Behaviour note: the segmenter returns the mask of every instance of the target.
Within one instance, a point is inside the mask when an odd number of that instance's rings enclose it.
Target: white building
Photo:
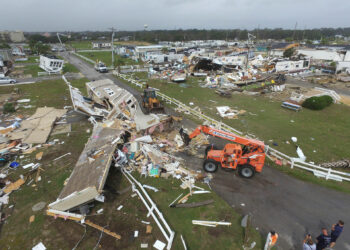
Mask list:
[[[182,62],[184,55],[185,54],[176,54],[172,53],[168,54],[160,54],[150,53],[146,53],[146,54],[143,58],[144,61],[149,61],[155,63],[173,62],[177,61],[178,62]]]
[[[307,56],[305,57],[314,60],[334,61],[335,62],[344,61],[344,58],[345,54],[339,51],[333,50],[324,49],[320,50],[314,49],[297,49],[297,54],[301,54]]]
[[[276,72],[295,72],[305,70],[309,68],[310,64],[311,63],[307,60],[301,60],[297,61],[278,61],[275,66]]]
[[[241,66],[245,65],[247,61],[247,57],[244,55],[238,55],[236,56],[226,56],[215,58],[213,61],[213,63],[220,65],[240,66]]]
[[[58,59],[56,56],[52,55],[40,55],[40,60],[39,67],[47,72],[52,73],[56,73],[60,72],[63,68],[64,64],[64,60]]]
[[[136,46],[135,49],[135,56],[139,58],[142,57],[144,57],[147,53],[152,52],[158,52],[160,55],[160,53],[164,47],[165,46],[159,45],[151,45],[149,46]]]
[[[100,41],[96,42],[92,42],[92,47],[93,49],[102,48],[111,48],[111,42],[103,41]]]
[[[283,57],[284,51],[284,49],[273,49],[272,51],[271,49],[270,56],[275,57]]]

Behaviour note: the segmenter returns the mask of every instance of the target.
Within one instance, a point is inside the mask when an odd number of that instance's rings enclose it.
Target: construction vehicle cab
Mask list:
[[[151,112],[164,112],[164,108],[161,102],[158,100],[155,89],[151,88],[148,88],[144,89],[142,100],[142,104],[143,108],[145,108],[148,113]]]
[[[258,140],[245,138],[232,133],[220,130],[207,126],[202,125],[198,127],[189,135],[184,132],[183,129],[180,129],[180,134],[185,144],[188,145],[191,140],[202,132],[206,134],[225,139],[236,143],[238,144],[226,144],[223,149],[219,149],[214,145],[208,146],[205,151],[205,157],[203,167],[206,172],[216,172],[219,166],[225,169],[239,170],[238,171],[241,177],[250,178],[254,176],[256,172],[261,172],[264,165],[265,159],[264,143]]]

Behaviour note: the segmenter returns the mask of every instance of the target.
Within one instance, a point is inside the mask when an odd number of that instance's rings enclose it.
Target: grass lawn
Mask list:
[[[30,185],[24,184],[20,189],[11,193],[9,203],[15,206],[11,209],[5,206],[2,211],[5,215],[9,216],[1,228],[0,239],[0,244],[5,249],[30,249],[36,244],[41,241],[50,242],[52,248],[59,246],[63,249],[71,248],[71,245],[63,238],[59,236],[59,228],[49,225],[53,223],[44,213],[44,209],[37,212],[32,212],[32,206],[42,201],[49,203],[56,199],[63,186],[64,181],[70,174],[76,161],[82,150],[90,134],[86,133],[86,129],[92,127],[89,122],[84,121],[72,125],[72,132],[68,134],[55,135],[49,137],[48,142],[57,139],[64,142],[64,144],[55,145],[38,149],[31,154],[27,155],[23,158],[18,160],[22,166],[32,162],[36,162],[35,155],[39,152],[44,151],[42,160],[40,161],[42,170],[40,174],[42,180],[37,183],[34,182]],[[33,84],[2,87],[0,89],[0,94],[10,93],[14,91],[20,94],[20,98],[28,98],[32,100],[28,103],[34,107],[30,109],[24,109],[20,108],[16,113],[21,114],[30,115],[34,113],[37,107],[50,106],[48,107],[62,108],[67,105],[71,105],[68,89],[63,80],[52,80]],[[21,174],[25,174],[29,171],[19,168],[10,172],[9,177],[12,181],[17,180]],[[53,159],[66,153],[71,151],[71,155],[63,160],[52,163]],[[29,224],[29,217],[35,215],[35,221]]]
[[[28,60],[27,61],[23,61],[15,62],[15,64],[21,64],[34,63],[38,63],[39,59],[39,56],[28,56]]]
[[[31,77],[36,77],[38,76],[38,72],[42,72],[45,71],[38,66],[40,65],[27,65],[23,68],[24,70],[24,74],[30,74],[33,76]]]
[[[272,145],[271,140],[279,145],[273,147],[286,154],[293,157],[297,157],[295,145],[291,142],[291,137],[294,136],[298,138],[298,144],[302,149],[308,160],[318,163],[338,160],[346,158],[350,155],[350,135],[349,131],[350,117],[350,107],[342,104],[332,105],[321,111],[315,111],[304,109],[300,112],[296,112],[282,108],[280,101],[275,101],[263,96],[249,96],[239,93],[233,94],[231,98],[220,97],[213,89],[203,88],[199,87],[197,78],[190,77],[187,81],[189,88],[181,88],[178,84],[170,83],[160,80],[147,80],[146,73],[136,73],[135,76],[142,80],[146,80],[150,86],[160,89],[161,92],[177,99],[188,105],[191,102],[195,103],[193,107],[198,106],[204,114],[208,115],[233,127],[245,133],[253,134],[263,141],[267,144]],[[286,172],[299,178],[304,179],[347,192],[350,190],[350,183],[341,183],[322,180],[310,175],[305,171],[300,172],[292,170],[286,169]],[[215,107],[224,105],[239,110],[246,110],[246,114],[240,115],[238,119],[224,119],[219,116]],[[135,88],[137,87],[125,81],[128,84]],[[197,123],[199,119],[194,119]]]
[[[67,72],[74,73],[79,73],[80,71],[73,65],[69,63],[64,63],[63,69],[63,73],[69,73]]]
[[[98,51],[94,52],[80,52],[78,53],[94,61],[98,61],[97,60],[104,62],[107,66],[110,66],[112,63],[112,57],[111,52],[105,51]],[[124,58],[118,55],[114,55],[115,57],[115,64],[118,65],[131,65],[140,64],[143,62],[137,62],[129,58]]]
[[[118,41],[113,43],[115,44],[113,45],[127,45],[131,46],[129,45],[138,46],[148,46],[153,44],[148,42],[142,41]]]
[[[88,49],[92,49],[92,41],[71,41],[67,43],[69,45],[78,50]]]
[[[83,78],[79,79],[69,80],[72,86],[79,89],[83,95],[87,96],[87,91],[85,83],[90,82],[87,78]]]

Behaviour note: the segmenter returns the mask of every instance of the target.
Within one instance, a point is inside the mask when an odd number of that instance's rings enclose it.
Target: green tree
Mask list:
[[[7,43],[1,43],[0,45],[0,49],[10,49],[11,48],[9,44]]]
[[[324,37],[323,36],[320,42],[320,44],[324,45],[328,45],[329,43],[329,39]]]
[[[167,54],[168,52],[168,48],[167,47],[163,47],[161,51],[162,51],[163,54]]]
[[[124,59],[120,57],[117,57],[115,58],[114,67],[121,66],[125,65],[125,60]]]
[[[49,52],[50,48],[50,46],[42,43],[41,41],[37,42],[36,40],[30,40],[29,43],[29,47],[34,54],[44,54]]]
[[[294,54],[295,53],[295,49],[294,48],[290,48],[286,50],[285,50],[283,54],[283,57],[287,58],[291,58]]]

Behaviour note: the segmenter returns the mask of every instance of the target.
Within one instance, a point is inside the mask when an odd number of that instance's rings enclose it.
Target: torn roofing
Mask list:
[[[89,187],[95,188],[98,193],[102,192],[111,163],[114,150],[115,150],[116,145],[112,145],[111,142],[121,135],[123,131],[115,129],[109,128],[104,128],[101,126],[96,126],[83,151],[80,156],[72,173],[66,185],[63,189],[58,198],[62,199],[72,194],[72,193],[81,191]],[[88,155],[97,150],[102,150],[104,153],[91,162]]]

